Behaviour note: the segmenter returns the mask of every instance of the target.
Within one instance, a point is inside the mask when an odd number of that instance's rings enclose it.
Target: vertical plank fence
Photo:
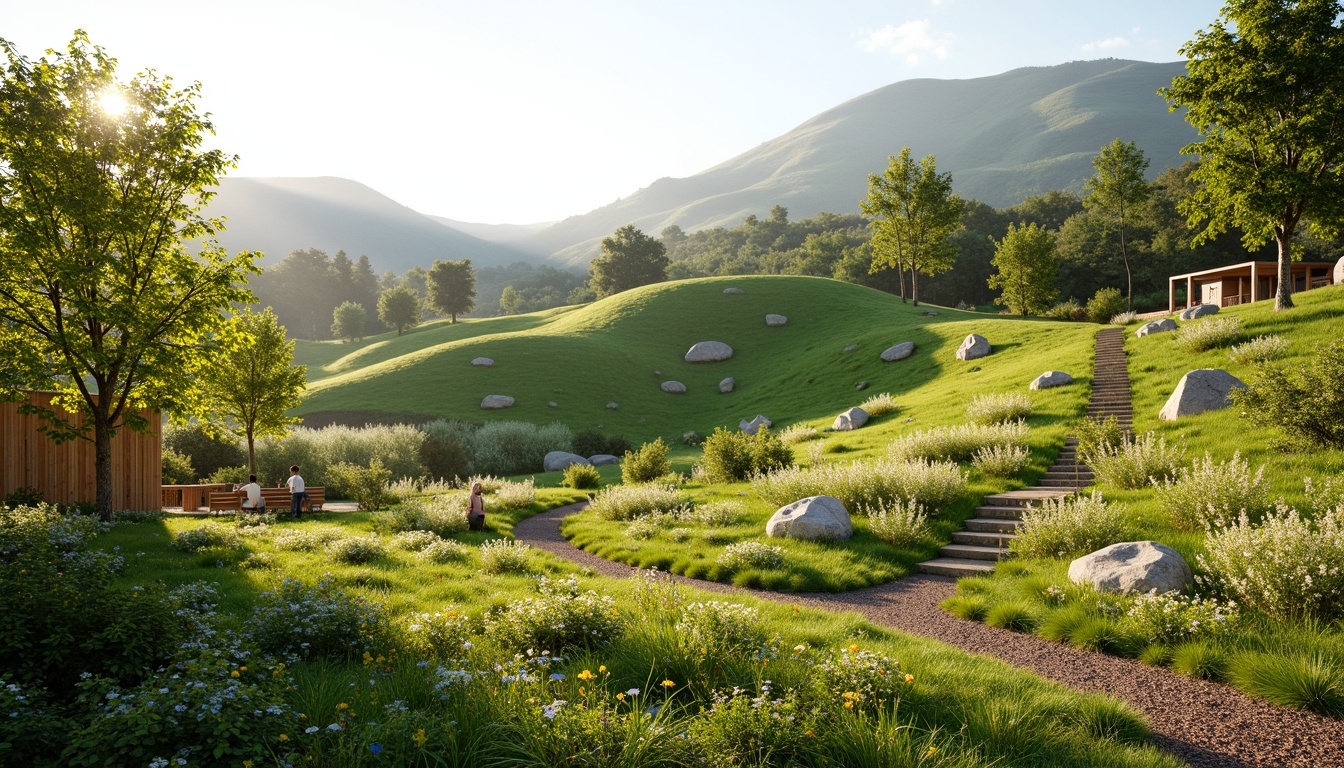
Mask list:
[[[22,403],[0,402],[0,497],[23,487],[37,488],[46,502],[66,504],[95,501],[95,450],[91,440],[77,439],[58,444],[39,431],[42,422],[34,416],[21,415],[17,410]],[[141,413],[150,423],[149,431],[141,434],[124,427],[118,430],[112,442],[113,509],[158,510],[161,506],[161,421],[158,413],[146,411]],[[28,403],[49,407],[54,394],[47,392],[30,392]],[[74,423],[82,423],[82,417],[75,416]]]

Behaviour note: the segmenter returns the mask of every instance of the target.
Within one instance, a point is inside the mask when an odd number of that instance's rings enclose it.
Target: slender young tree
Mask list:
[[[399,337],[404,329],[419,324],[421,318],[419,297],[413,289],[403,286],[399,286],[385,289],[378,299],[378,313],[380,321],[386,326],[396,328]]]
[[[1199,184],[1180,208],[1192,227],[1203,225],[1194,243],[1207,243],[1233,226],[1242,229],[1244,246],[1254,249],[1274,238],[1278,247],[1278,282],[1275,310],[1293,307],[1290,262],[1294,255],[1293,234],[1300,222],[1309,222],[1312,233],[1332,238],[1344,222],[1344,125],[1344,7],[1336,0],[1227,0],[1218,19],[1179,51],[1188,58],[1187,75],[1175,77],[1171,86],[1160,91],[1172,109],[1185,108],[1186,118],[1202,139],[1181,149],[1202,159],[1192,178]]]
[[[366,314],[364,307],[358,303],[350,301],[345,301],[333,310],[333,323],[330,330],[334,336],[347,342],[363,339]]]
[[[119,428],[147,429],[140,409],[191,410],[199,405],[198,374],[218,364],[227,306],[253,299],[243,283],[255,270],[253,253],[228,254],[212,240],[219,224],[201,213],[233,157],[201,147],[214,127],[196,108],[200,84],[177,88],[170,80],[146,70],[126,82],[116,79],[116,61],[78,30],[66,50],[32,62],[1,39],[4,61],[0,70],[0,330],[0,393],[25,385],[55,389],[54,409],[27,408],[46,420],[46,433],[54,439],[90,439],[95,446],[96,511],[107,520],[113,511],[111,438]]]
[[[905,147],[898,156],[889,158],[889,165],[881,175],[869,174],[869,196],[860,203],[861,210],[871,218],[873,259],[871,270],[875,272],[886,266],[910,270],[911,302],[918,306],[918,274],[932,275],[952,269],[957,254],[950,237],[961,225],[965,202],[951,191],[951,174],[937,172],[934,155],[925,156],[916,167],[909,147]]]
[[[476,281],[470,258],[458,261],[435,261],[427,275],[427,304],[441,315],[450,315],[450,323],[455,324],[457,315],[469,313],[475,307]]]
[[[1150,195],[1150,188],[1144,176],[1150,162],[1133,141],[1126,143],[1117,138],[1103,148],[1093,159],[1095,174],[1085,182],[1084,206],[1103,213],[1118,229],[1121,254],[1127,277],[1127,309],[1133,310],[1133,276],[1126,243],[1127,224],[1135,218]]]
[[[994,301],[995,305],[1005,306],[1024,317],[1043,313],[1051,307],[1059,292],[1055,284],[1058,271],[1058,260],[1055,254],[1054,238],[1050,231],[1032,222],[1022,226],[1011,224],[1003,239],[995,242],[995,253],[992,263],[998,272],[988,278],[989,287],[1003,291]]]

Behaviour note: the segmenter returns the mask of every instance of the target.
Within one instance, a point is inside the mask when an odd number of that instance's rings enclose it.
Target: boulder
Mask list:
[[[899,361],[908,358],[913,352],[915,348],[914,342],[906,341],[892,346],[882,352],[880,357],[882,361],[887,362]]]
[[[763,425],[767,429],[772,426],[772,421],[763,415],[757,414],[755,418],[749,422],[744,419],[739,421],[739,429],[743,432],[749,435],[755,435]]]
[[[857,383],[856,386],[856,390],[859,391],[866,390],[870,386],[870,382],[865,380]]]
[[[1159,593],[1183,590],[1193,582],[1190,566],[1178,552],[1156,541],[1139,541],[1114,544],[1072,561],[1068,570],[1069,580],[1079,584],[1089,583],[1098,591],[1140,594],[1155,590]]]
[[[1210,304],[1200,304],[1194,306],[1188,307],[1179,314],[1180,320],[1190,320],[1197,319],[1204,316],[1216,314],[1220,311],[1218,305]]]
[[[1164,319],[1149,322],[1144,324],[1137,329],[1135,333],[1136,337],[1142,337],[1157,333],[1172,331],[1176,330],[1178,327],[1175,321],[1169,318],[1162,318]]]
[[[617,410],[619,407],[618,403],[614,402],[608,402],[605,407],[610,410]]]
[[[1180,381],[1159,413],[1159,420],[1173,421],[1182,416],[1187,416],[1220,409],[1231,405],[1230,393],[1233,388],[1246,389],[1246,384],[1232,374],[1220,369],[1198,369],[1187,373]]]
[[[616,456],[608,454],[598,454],[588,458],[588,462],[593,466],[603,466],[619,464],[621,459]]]
[[[723,294],[730,295],[736,295],[746,293],[743,289],[736,287],[728,287],[723,290]]]
[[[843,503],[837,498],[829,496],[813,496],[796,501],[777,510],[766,524],[767,536],[811,540],[838,540],[849,539],[854,532],[850,516]]]
[[[1332,281],[1334,285],[1344,284],[1344,257],[1341,257],[1334,267],[1332,275]]]
[[[776,314],[766,314],[765,319],[766,325],[772,327],[784,326],[788,320],[787,316]]]
[[[727,377],[719,382],[719,389],[720,393],[731,393],[735,388],[735,379],[732,377]]]
[[[1029,389],[1036,390],[1047,389],[1066,385],[1071,383],[1075,380],[1069,374],[1059,371],[1047,371],[1039,376],[1030,383]]]
[[[869,418],[869,414],[863,409],[859,407],[854,407],[837,416],[833,423],[832,428],[835,431],[851,431],[859,428],[865,425]]]
[[[481,409],[500,409],[512,407],[515,403],[514,397],[500,395],[489,395],[482,400],[481,405]]]
[[[847,346],[842,349],[842,353],[847,354],[857,351],[859,349],[859,345],[855,344],[852,344]]]
[[[969,334],[956,351],[956,360],[972,360],[984,357],[990,354],[991,346],[986,338],[978,334]]]
[[[554,401],[549,401],[548,403],[548,407],[553,408],[559,408],[558,404]]]
[[[494,360],[487,357],[476,357],[471,361],[471,365],[481,367],[490,367],[494,365]]]
[[[546,454],[543,461],[543,469],[548,472],[555,471],[562,471],[575,464],[588,466],[591,463],[590,460],[573,453],[561,451],[551,451]]]
[[[685,355],[684,360],[691,363],[702,362],[715,362],[730,359],[733,354],[732,348],[723,342],[713,341],[701,341],[692,346]]]
[[[684,383],[674,380],[663,381],[660,386],[664,392],[677,394],[686,392],[687,388]]]

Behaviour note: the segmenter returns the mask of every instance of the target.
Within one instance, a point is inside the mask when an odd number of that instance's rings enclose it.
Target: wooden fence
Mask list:
[[[37,417],[18,414],[19,403],[2,402],[0,406],[0,495],[6,495],[20,488],[31,487],[40,491],[45,501],[55,503],[93,502],[96,498],[95,477],[95,449],[91,440],[76,439],[57,444],[38,430],[42,423]],[[139,433],[124,427],[118,430],[112,442],[113,509],[158,510],[161,505],[161,431],[159,414],[147,411],[141,413],[150,423],[149,432]],[[31,404],[49,406],[53,395],[48,392],[31,392],[28,399]],[[73,423],[82,423],[82,416],[74,416]]]

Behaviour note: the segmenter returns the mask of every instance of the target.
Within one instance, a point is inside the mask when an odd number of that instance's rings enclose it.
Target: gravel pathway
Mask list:
[[[796,595],[742,589],[727,584],[674,577],[704,590],[725,593],[749,593],[762,598],[837,611],[854,611],[879,625],[941,641],[969,652],[988,655],[1080,691],[1105,693],[1126,702],[1147,716],[1156,745],[1194,766],[1216,768],[1251,768],[1289,766],[1296,768],[1344,768],[1344,722],[1311,713],[1289,710],[1249,697],[1229,687],[1142,665],[1137,661],[1081,651],[1068,645],[958,619],[938,608],[938,602],[954,593],[955,581],[947,577],[919,575],[849,593]],[[608,561],[574,548],[559,532],[560,520],[585,508],[581,503],[555,509],[522,521],[514,528],[517,539],[610,577],[629,578],[638,571],[632,567]]]

